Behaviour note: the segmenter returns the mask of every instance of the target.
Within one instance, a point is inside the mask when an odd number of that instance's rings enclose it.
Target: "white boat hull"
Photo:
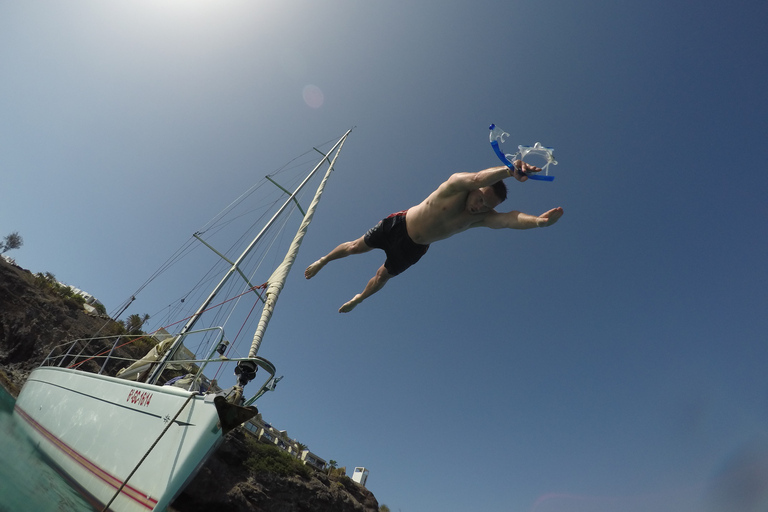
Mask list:
[[[197,395],[185,405],[191,393],[177,388],[140,383],[58,367],[40,367],[32,372],[16,401],[15,410],[30,437],[43,453],[70,479],[102,507],[113,499],[118,490],[179,410],[183,410],[161,438],[109,507],[114,512],[164,511],[223,438],[214,402]]]

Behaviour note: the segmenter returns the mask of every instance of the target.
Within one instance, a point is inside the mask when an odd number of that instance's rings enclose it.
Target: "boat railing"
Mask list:
[[[105,373],[108,362],[124,362],[132,363],[138,361],[140,358],[114,354],[115,349],[146,337],[146,335],[116,335],[99,337],[83,338],[68,341],[58,345],[54,346],[42,362],[40,366],[52,366],[83,369],[101,374]],[[102,363],[98,371],[94,371],[94,365],[87,363],[101,361]]]
[[[134,380],[143,380],[158,363],[163,353],[176,336],[167,335],[161,339],[144,334],[134,335],[119,335],[76,339],[54,346],[40,366],[53,366],[80,370]],[[201,336],[210,338],[204,343],[203,357],[199,357],[187,348],[176,352],[176,357],[164,364],[164,378],[158,385],[176,381],[173,385],[190,391],[213,392],[221,392],[217,379],[209,380],[204,373],[207,367],[212,364],[232,366],[242,361],[250,361],[267,372],[266,379],[254,396],[246,401],[248,406],[272,387],[276,369],[272,363],[262,357],[246,358],[233,358],[225,357],[226,343],[222,327],[213,327],[190,332],[184,335],[183,341]],[[127,350],[127,346],[134,346],[131,352],[142,351],[145,355],[138,357]],[[180,382],[176,379],[187,376]],[[158,352],[158,346],[163,352]],[[126,374],[129,369],[134,370]],[[221,373],[221,367],[217,375]]]

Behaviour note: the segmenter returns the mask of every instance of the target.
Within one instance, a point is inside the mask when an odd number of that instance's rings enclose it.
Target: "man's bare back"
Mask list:
[[[563,208],[554,208],[537,217],[516,211],[497,213],[494,208],[506,198],[506,187],[501,183],[504,197],[499,197],[498,183],[505,178],[514,176],[520,182],[528,180],[523,172],[539,172],[539,168],[517,161],[514,173],[506,167],[494,167],[475,173],[458,173],[453,175],[417,206],[410,208],[405,214],[405,227],[411,243],[426,246],[471,228],[478,227],[521,229],[551,226],[563,215]],[[360,254],[374,249],[366,243],[366,236],[341,244],[328,254],[310,265],[305,272],[306,279],[314,277],[328,262],[354,254]],[[363,290],[340,308],[338,312],[349,312],[365,299],[382,288],[393,275],[389,270],[391,255],[387,250],[387,261],[379,269]]]

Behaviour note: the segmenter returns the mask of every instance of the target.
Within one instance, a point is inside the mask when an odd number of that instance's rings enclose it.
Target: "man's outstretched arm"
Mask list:
[[[509,177],[513,177],[519,181],[523,182],[527,180],[526,172],[539,172],[541,169],[517,159],[514,163],[514,169],[511,169],[506,166],[501,166],[489,168],[475,173],[454,173],[444,184],[448,192],[464,192],[490,186],[499,181]]]
[[[529,215],[518,211],[514,211],[503,213],[493,212],[486,216],[485,219],[478,225],[496,229],[501,229],[505,228],[514,229],[526,229],[549,226],[557,222],[564,212],[562,208],[558,207],[548,211],[538,216]]]

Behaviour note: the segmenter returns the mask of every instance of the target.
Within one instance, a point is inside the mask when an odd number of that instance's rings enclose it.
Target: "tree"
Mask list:
[[[150,317],[147,313],[142,316],[137,314],[132,314],[123,322],[127,333],[132,335],[139,334],[143,334],[141,330],[143,325]]]
[[[3,242],[0,243],[0,255],[12,249],[17,249],[23,245],[23,240],[18,232],[14,232],[4,237]]]
[[[379,508],[379,512],[390,512],[390,508],[385,504],[382,504]]]

